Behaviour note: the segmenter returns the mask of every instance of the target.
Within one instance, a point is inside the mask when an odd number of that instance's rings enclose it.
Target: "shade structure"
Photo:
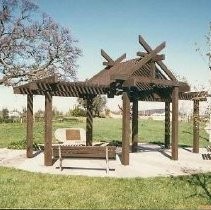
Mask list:
[[[139,36],[139,42],[146,52],[137,52],[137,58],[124,61],[126,54],[124,54],[115,60],[110,57],[103,49],[100,54],[105,58],[106,62],[102,62],[106,67],[87,81],[75,82],[66,81],[54,75],[27,83],[13,88],[15,94],[26,94],[28,102],[29,108],[27,108],[28,116],[28,123],[30,123],[32,118],[33,99],[33,95],[44,95],[46,99],[45,130],[45,165],[52,165],[51,157],[52,133],[52,96],[71,97],[85,98],[88,102],[87,111],[87,145],[91,145],[93,136],[92,134],[93,126],[92,106],[93,100],[97,95],[106,95],[110,98],[119,95],[123,95],[123,127],[122,125],[123,162],[124,166],[129,164],[130,141],[129,110],[128,108],[131,101],[133,103],[132,126],[132,152],[137,151],[138,133],[138,101],[152,101],[165,102],[166,106],[165,111],[165,146],[168,148],[171,143],[172,154],[172,160],[178,160],[178,100],[192,100],[198,103],[205,100],[208,95],[207,91],[195,92],[190,92],[190,87],[186,82],[178,81],[174,75],[162,61],[166,57],[159,53],[165,46],[165,41],[153,49],[149,46],[142,36]],[[27,132],[28,139],[27,150],[27,156],[32,157],[32,132],[33,126],[27,125]],[[172,125],[172,144],[170,141],[170,103],[172,103],[173,120]],[[198,130],[194,134],[194,152],[198,152]],[[197,116],[198,111],[195,111]]]

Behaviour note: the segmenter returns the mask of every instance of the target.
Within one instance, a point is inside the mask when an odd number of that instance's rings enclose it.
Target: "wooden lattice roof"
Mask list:
[[[111,76],[116,73],[119,69],[123,72],[124,72],[128,69],[131,69],[135,67],[140,60],[141,59],[135,58],[137,59],[132,59],[124,62],[118,63],[111,67],[107,67],[95,75],[90,79],[88,81],[89,84],[92,84],[105,85],[109,86],[112,81]],[[138,76],[149,77],[151,76],[150,65],[148,62],[147,64],[142,67],[133,73],[131,76]],[[156,71],[155,69],[156,74],[156,78],[162,79],[166,79],[166,77],[162,74],[160,72],[156,66]]]
[[[146,51],[147,52],[137,52],[138,58],[125,61],[122,61],[126,58],[126,54],[124,54],[114,61],[111,57],[106,54],[105,51],[101,50],[101,54],[107,61],[103,63],[106,67],[88,80],[83,82],[68,82],[59,80],[56,76],[53,76],[34,81],[14,88],[14,93],[19,94],[23,94],[44,95],[48,93],[54,96],[81,97],[81,98],[92,97],[101,94],[106,94],[110,97],[114,97],[114,95],[120,95],[124,89],[128,89],[132,98],[137,96],[139,100],[148,101],[171,101],[172,89],[174,87],[179,87],[179,100],[190,100],[198,98],[198,100],[205,100],[208,95],[207,92],[189,92],[190,88],[188,84],[184,82],[178,81],[174,75],[162,61],[166,56],[157,54],[165,47],[165,43],[161,44],[153,50],[146,42],[143,37],[139,36],[139,42]]]
[[[59,80],[57,76],[53,76],[39,80],[34,81],[17,87],[14,87],[14,93],[17,94],[24,94],[41,95],[50,94],[53,96],[74,97],[80,97],[82,98],[88,96],[94,96],[102,94],[106,94],[108,91],[108,87],[103,85],[87,84],[87,82],[68,82],[60,80]]]
[[[134,94],[139,97],[140,100],[161,100],[170,99],[171,91],[173,87],[178,86],[180,94],[184,92],[190,91],[190,87],[187,83],[178,81],[171,71],[170,71],[162,61],[166,56],[156,54],[161,51],[165,47],[165,43],[161,44],[153,50],[145,41],[140,35],[139,41],[146,51],[147,52],[139,52],[136,54],[140,57],[133,59],[124,61],[122,60],[126,57],[126,53],[115,61],[110,58],[105,52],[104,50],[101,50],[101,55],[108,61],[103,63],[107,66],[101,71],[88,80],[88,84],[94,84],[110,86],[112,90],[113,89],[130,88],[133,92],[137,92]],[[117,93],[113,90],[114,94]]]

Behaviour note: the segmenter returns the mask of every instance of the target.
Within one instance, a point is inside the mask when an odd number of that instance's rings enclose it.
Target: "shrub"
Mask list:
[[[18,141],[15,142],[11,142],[8,146],[8,149],[17,149],[21,150],[22,149],[26,149],[27,146],[26,139]],[[33,145],[33,150],[39,150],[39,145],[38,147],[37,143],[34,142]]]
[[[108,144],[112,146],[117,146],[121,147],[122,146],[122,142],[117,140],[113,140]]]
[[[72,110],[71,111],[71,115],[77,117],[83,116],[82,117],[86,116],[86,111],[78,106],[77,106]]]

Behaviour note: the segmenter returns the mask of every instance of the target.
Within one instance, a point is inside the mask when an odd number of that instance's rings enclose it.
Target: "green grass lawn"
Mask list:
[[[25,172],[20,170],[0,167],[0,184],[1,188],[0,193],[0,208],[73,208],[100,209],[111,209],[116,208],[120,209],[127,208],[137,209],[144,208],[156,209],[167,208],[178,208],[176,209],[185,208],[193,209],[206,205],[211,205],[211,174],[205,174],[190,176],[171,177],[165,178],[137,178],[127,179],[105,178],[94,178],[79,176],[64,176]]]
[[[0,208],[74,208],[108,209],[119,208],[117,209],[128,208],[138,209],[143,208],[155,208],[159,209],[164,208],[187,208],[192,209],[208,205],[211,205],[211,173],[190,176],[147,178],[134,178],[128,179],[106,178],[100,178],[77,176],[62,176],[27,172],[10,168],[0,167]],[[101,140],[109,141],[114,140],[121,140],[121,119],[114,119],[96,118],[94,121],[94,140],[98,141]],[[164,136],[164,123],[159,121],[145,120],[139,121],[139,142],[163,142]],[[19,141],[25,139],[26,128],[26,124],[13,123],[11,124],[0,124],[0,147],[6,147],[12,142]],[[192,124],[182,122],[179,126],[179,139],[180,145],[192,145]],[[53,122],[53,130],[60,127],[81,127],[85,128],[85,118],[80,120],[67,122]],[[44,123],[35,123],[34,128],[34,138],[36,142],[43,143],[44,131]],[[208,144],[207,135],[202,128],[200,131],[200,146],[204,146]]]
[[[98,118],[94,118],[94,133],[93,135],[94,141],[104,141],[121,140],[122,130],[122,123],[121,119]],[[164,142],[164,122],[160,121],[146,120],[139,120],[139,141],[142,142],[156,142],[154,143]],[[20,141],[26,138],[26,124],[16,123],[2,123],[0,126],[0,147],[7,147],[11,142]],[[192,146],[192,123],[180,122],[179,125],[179,144],[182,145]],[[74,120],[67,122],[53,122],[53,132],[56,128],[69,127],[81,127],[85,128],[85,118],[81,118],[78,120]],[[44,124],[40,122],[34,124],[34,141],[39,143],[43,143],[44,135]],[[200,131],[200,146],[202,147],[208,144],[208,136],[203,127],[204,126],[202,123]]]

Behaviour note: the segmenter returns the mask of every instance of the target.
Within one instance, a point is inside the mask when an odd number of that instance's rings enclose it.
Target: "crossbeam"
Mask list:
[[[105,65],[109,67],[111,67],[118,63],[119,63],[125,59],[126,57],[126,53],[125,53],[115,60],[113,60],[102,48],[101,50],[101,55],[105,58],[106,62],[103,62],[103,65]]]
[[[165,60],[165,55],[163,54],[159,55],[157,55],[152,58],[153,61],[158,61]],[[147,55],[149,53],[143,52],[137,52],[137,56],[143,57]]]
[[[127,78],[135,72],[135,71],[139,69],[152,59],[152,58],[156,56],[156,54],[160,52],[165,46],[165,42],[163,42],[148,54],[145,55],[140,61],[135,64],[133,68],[130,68],[123,72],[122,73],[122,69],[119,69],[119,70],[114,73],[116,74],[111,75],[111,80],[120,80],[118,79],[124,80],[129,79]]]
[[[171,79],[176,81],[177,80],[176,78],[166,66],[162,61],[156,61],[156,62],[160,67],[170,78]],[[139,42],[145,50],[149,53],[153,50],[152,49],[147,43],[141,35],[139,35]]]
[[[180,85],[178,84],[180,83],[171,80],[167,80],[151,78],[147,77],[139,76],[134,76],[136,77],[132,77],[127,80],[123,83],[123,87],[134,86],[136,86],[137,83],[143,83],[153,85],[161,85],[168,86],[172,87]]]

